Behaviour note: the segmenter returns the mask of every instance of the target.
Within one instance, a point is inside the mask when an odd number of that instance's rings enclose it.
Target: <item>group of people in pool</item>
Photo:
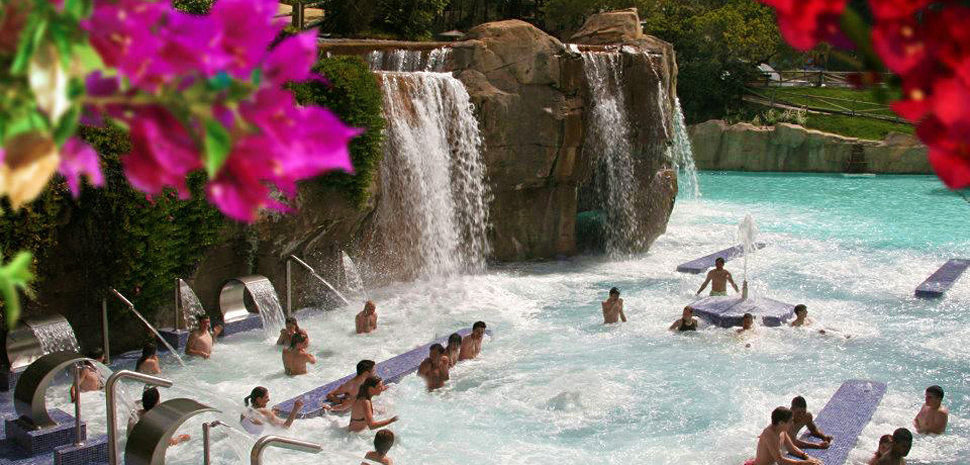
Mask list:
[[[838,439],[824,433],[815,425],[813,416],[807,409],[807,404],[804,397],[798,396],[792,399],[790,408],[778,407],[771,413],[771,424],[766,427],[760,435],[755,458],[748,460],[744,465],[799,464],[815,465],[823,463],[807,453],[802,449],[826,449]],[[933,385],[925,389],[924,404],[912,423],[917,433],[937,435],[945,433],[948,421],[949,411],[942,404],[944,393],[942,387]],[[905,458],[909,453],[914,439],[911,431],[904,427],[880,437],[878,448],[868,462],[868,465],[905,465]],[[808,438],[818,438],[820,442],[799,439],[798,434],[802,428],[808,428]],[[799,459],[791,459],[786,456],[785,451]]]

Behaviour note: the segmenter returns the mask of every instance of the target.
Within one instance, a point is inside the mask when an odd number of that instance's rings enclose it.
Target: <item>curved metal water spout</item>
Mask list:
[[[121,370],[111,375],[108,379],[105,385],[105,395],[107,407],[107,428],[109,461],[110,465],[118,465],[120,461],[117,448],[117,429],[115,389],[115,384],[122,379],[134,379],[150,385],[165,387],[171,387],[173,383],[168,380],[140,373],[127,370]]]
[[[315,454],[321,452],[322,448],[320,445],[305,441],[273,435],[269,435],[260,438],[254,445],[251,452],[251,465],[260,465],[263,452],[267,447],[275,447]]]
[[[177,398],[163,402],[144,414],[129,433],[129,438],[125,450],[125,465],[164,465],[166,452],[175,431],[186,421],[192,417],[205,412],[217,412],[220,411],[191,399],[183,398]]]
[[[89,359],[74,352],[62,351],[42,356],[29,365],[21,375],[17,383],[14,394],[14,404],[17,415],[27,419],[38,428],[45,428],[58,425],[49,417],[45,396],[48,388],[54,377],[69,365]]]
[[[220,291],[219,300],[219,307],[222,314],[224,323],[228,323],[244,319],[250,315],[250,311],[245,304],[245,297],[248,287],[270,282],[266,277],[259,275],[251,275],[227,280]],[[256,303],[257,310],[260,313],[264,310]]]
[[[291,273],[291,261],[295,261],[309,271],[310,274],[326,286],[338,296],[347,305],[351,304],[342,294],[322,277],[308,264],[296,256],[291,254],[287,257],[286,264],[286,281],[287,303],[286,309],[287,315],[292,315],[292,310],[291,306],[292,302]]]
[[[63,316],[54,314],[43,318],[24,319],[13,329],[6,333],[5,341],[7,364],[12,369],[24,368],[46,354],[61,351],[78,351],[76,340],[73,329],[70,324]],[[60,331],[64,337],[57,340],[41,340],[46,335],[50,339],[52,329]]]

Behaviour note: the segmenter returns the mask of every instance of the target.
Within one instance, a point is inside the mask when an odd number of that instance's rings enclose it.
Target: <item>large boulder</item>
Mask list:
[[[607,12],[593,15],[587,19],[581,29],[570,38],[570,42],[581,44],[596,45],[605,45],[632,42],[644,37],[636,7],[623,10]]]
[[[927,158],[927,148],[911,136],[890,133],[884,141],[858,139],[809,129],[796,125],[784,123],[773,126],[755,126],[748,123],[729,124],[721,120],[711,120],[690,127],[689,132],[697,168],[708,170],[800,172],[832,172],[861,171],[873,173],[908,174],[928,174],[933,172]]]

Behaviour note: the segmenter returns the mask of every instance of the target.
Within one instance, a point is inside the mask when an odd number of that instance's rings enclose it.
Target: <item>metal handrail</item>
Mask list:
[[[251,452],[251,465],[260,465],[264,450],[269,447],[275,447],[303,452],[311,453],[315,454],[321,452],[322,448],[319,444],[309,442],[290,438],[272,435],[268,435],[260,438],[254,445]]]
[[[349,306],[350,302],[336,289],[323,278],[309,265],[298,257],[292,254],[287,257],[286,264],[286,287],[287,299],[286,312],[288,316],[292,314],[292,296],[291,273],[291,261],[297,262],[309,271],[311,275],[328,287],[332,291]]]
[[[229,426],[221,421],[217,420],[209,423],[203,423],[202,430],[203,428],[203,439],[204,465],[210,465],[211,461],[210,434],[210,429],[219,426]]]
[[[161,335],[135,308],[133,303],[123,296],[120,292],[111,287],[110,291],[128,306],[129,310],[137,316],[148,328],[169,350],[176,358],[182,367],[186,366],[184,362],[175,349]],[[107,322],[105,321],[104,326],[105,336],[105,340],[107,340]],[[106,297],[103,306],[106,313]]]
[[[117,429],[115,389],[115,384],[122,379],[134,379],[154,386],[171,387],[173,382],[165,379],[128,370],[121,370],[111,375],[105,384],[105,395],[107,407],[107,426],[109,465],[119,465],[121,462],[118,454],[117,443]]]

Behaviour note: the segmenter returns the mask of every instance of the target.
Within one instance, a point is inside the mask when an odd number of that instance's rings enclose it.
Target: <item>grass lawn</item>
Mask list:
[[[838,88],[818,88],[814,87],[796,88],[755,88],[756,92],[769,97],[773,95],[778,99],[797,105],[805,105],[820,108],[840,110],[876,110],[873,114],[888,116],[897,116],[884,104],[880,104],[873,91]],[[847,136],[868,139],[881,140],[890,132],[915,133],[912,125],[861,117],[816,114],[808,113],[806,127]],[[752,115],[764,112],[766,108],[756,104],[748,103],[749,111]],[[888,96],[894,99],[898,94]]]

